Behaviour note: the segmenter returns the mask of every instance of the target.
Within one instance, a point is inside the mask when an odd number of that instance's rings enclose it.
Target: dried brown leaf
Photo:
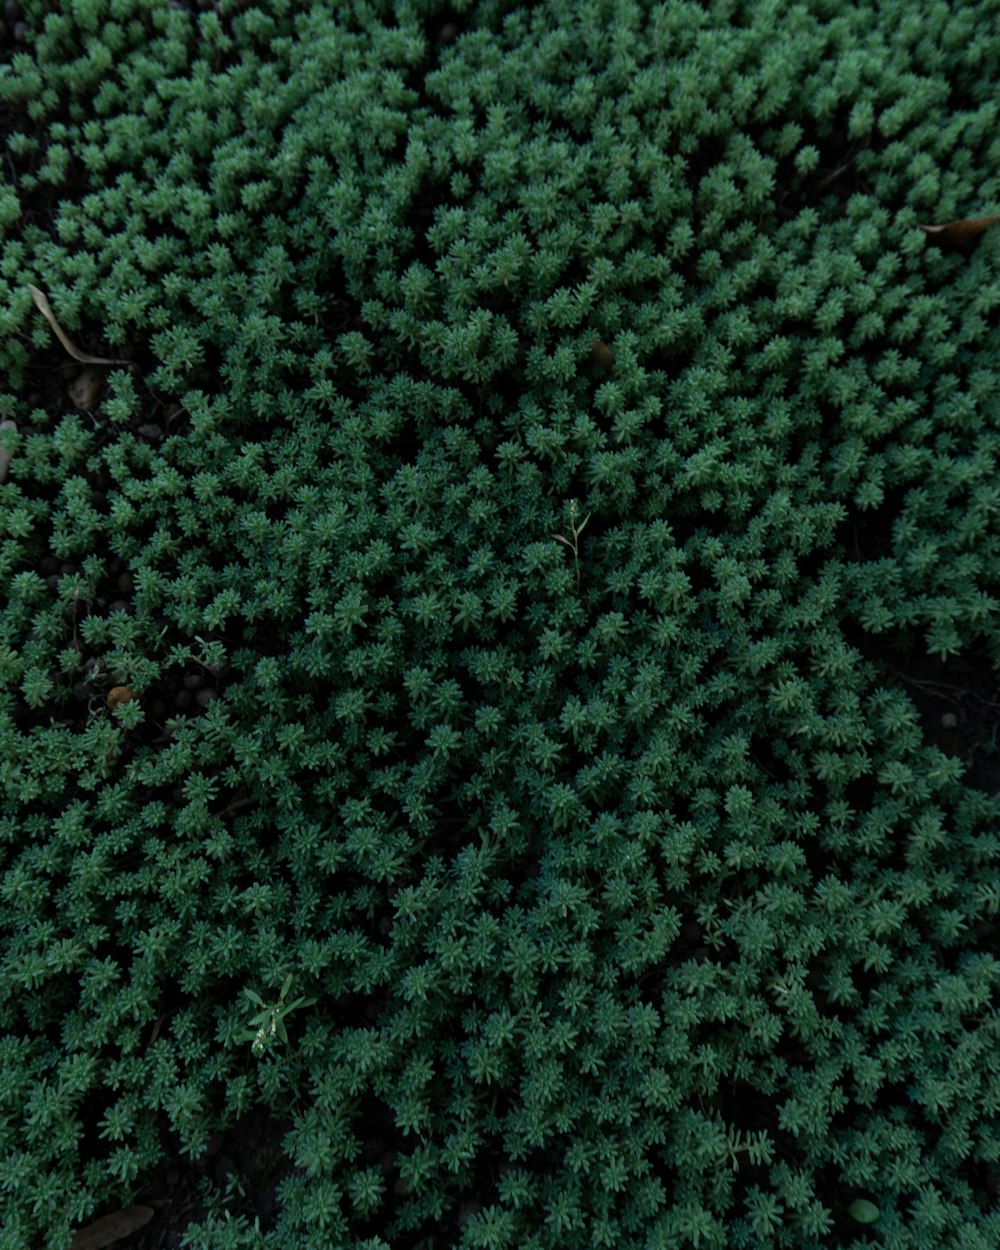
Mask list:
[[[596,362],[605,368],[612,368],[614,359],[613,354],[609,348],[601,340],[593,339],[591,345],[592,356]]]
[[[136,1205],[100,1218],[84,1228],[76,1230],[70,1250],[101,1250],[119,1240],[130,1235],[147,1224],[154,1215],[152,1208],[141,1205]]]
[[[941,244],[955,246],[966,246],[972,243],[990,226],[1000,221],[1000,214],[972,219],[963,219],[940,225],[919,225],[935,241]]]
[[[97,364],[112,365],[121,364],[128,365],[133,362],[127,360],[96,357],[81,352],[66,335],[58,323],[45,294],[29,282],[27,285],[36,306],[47,320],[67,352],[78,361],[85,364]]]

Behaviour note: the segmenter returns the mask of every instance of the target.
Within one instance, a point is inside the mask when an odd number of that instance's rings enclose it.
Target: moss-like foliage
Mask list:
[[[1000,31],[988,3],[621,3],[311,3],[23,0],[0,65],[0,414],[7,464],[0,504],[0,1250],[69,1250],[75,1228],[149,1198],[163,1169],[200,1157],[213,1134],[262,1106],[291,1122],[273,1211],[261,1222],[231,1188],[188,1236],[205,1250],[590,1250],[996,1250],[1000,1156],[998,802],[929,731],[907,663],[968,663],[967,697],[997,707],[999,226],[962,252],[941,247],[921,226],[996,213]],[[126,363],[87,365],[68,354],[27,287],[36,286],[79,353]],[[996,720],[985,710],[976,761],[995,753]]]

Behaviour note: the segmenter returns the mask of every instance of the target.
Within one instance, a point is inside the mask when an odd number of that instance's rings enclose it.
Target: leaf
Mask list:
[[[971,245],[990,226],[1000,221],[1000,214],[972,219],[963,219],[940,225],[920,225],[934,241],[944,245],[961,247]]]
[[[70,1250],[100,1250],[123,1238],[127,1237],[147,1224],[154,1215],[152,1208],[141,1205],[135,1205],[125,1209],[102,1217],[85,1227],[75,1231]]]
[[[595,339],[591,343],[591,353],[594,360],[605,369],[609,369],[613,367],[614,357],[610,349],[601,340]]]
[[[860,1223],[867,1224],[875,1222],[879,1217],[880,1213],[878,1208],[872,1202],[862,1199],[856,1199],[848,1209],[848,1213]]]
[[[244,990],[245,995],[253,1002],[262,1007],[266,1006],[265,1005],[262,999],[256,993],[246,987]]]
[[[297,1007],[313,1005],[318,1000],[315,998],[299,998],[285,1007],[282,1014],[286,1014]]]
[[[131,365],[133,362],[127,360],[96,357],[81,352],[70,340],[59,325],[53,313],[45,294],[29,282],[27,285],[35,304],[47,320],[67,352],[80,363],[112,365],[118,364]]]

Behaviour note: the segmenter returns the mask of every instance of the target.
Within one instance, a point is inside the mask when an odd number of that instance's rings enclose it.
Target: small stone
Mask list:
[[[12,452],[0,446],[0,484],[6,479],[8,469],[12,456]],[[7,429],[17,430],[17,426],[15,422],[11,420],[0,421],[0,430]]]
[[[19,21],[14,27],[13,31],[15,42],[22,44],[27,41],[28,31],[28,27],[25,22]]]
[[[463,1202],[459,1210],[457,1221],[460,1228],[464,1228],[469,1222],[473,1215],[482,1210],[482,1203],[474,1199]]]
[[[89,411],[96,405],[104,385],[104,374],[99,370],[93,367],[88,367],[79,374],[69,388],[69,396],[76,408],[82,411]]]
[[[190,690],[199,690],[204,684],[204,677],[198,670],[189,670],[185,675],[183,679],[184,687]]]
[[[438,38],[440,43],[446,45],[452,43],[459,36],[459,28],[454,22],[446,22],[440,29]]]
[[[955,713],[951,712],[946,712],[941,717],[941,726],[947,729],[951,729],[956,727],[958,723],[958,719]]]
[[[116,600],[109,605],[109,614],[119,611],[130,612],[132,604],[124,600]]]
[[[194,698],[189,690],[179,690],[175,696],[174,701],[174,705],[177,710],[184,711],[190,708]]]
[[[161,427],[154,423],[146,423],[138,427],[138,433],[145,438],[160,440],[163,436],[163,431]]]
[[[107,705],[113,712],[118,706],[131,701],[135,698],[134,692],[127,686],[114,686],[107,696]]]
[[[119,592],[124,595],[131,594],[134,586],[132,575],[127,571],[121,573],[117,579],[116,585]]]

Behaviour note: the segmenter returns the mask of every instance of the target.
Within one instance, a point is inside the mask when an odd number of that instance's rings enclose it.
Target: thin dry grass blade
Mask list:
[[[122,359],[101,358],[81,352],[66,335],[58,323],[45,294],[31,283],[27,285],[36,306],[47,320],[67,352],[75,359],[82,363],[112,365],[120,364],[129,365],[134,362]]]

